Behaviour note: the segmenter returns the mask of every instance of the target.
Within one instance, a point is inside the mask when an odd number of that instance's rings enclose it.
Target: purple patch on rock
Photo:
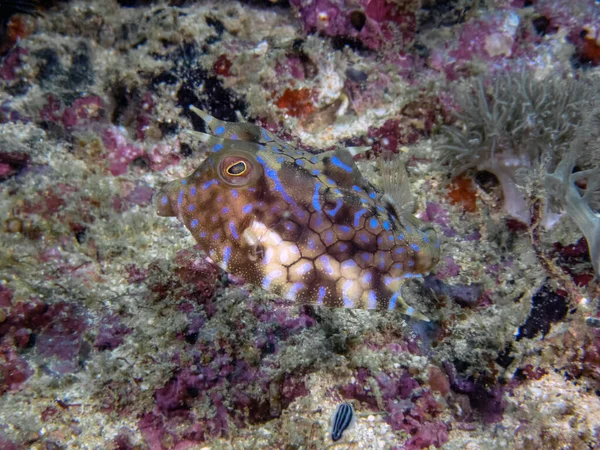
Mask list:
[[[87,316],[80,307],[71,304],[63,303],[49,305],[49,311],[50,321],[48,325],[41,330],[36,340],[36,346],[37,353],[47,359],[50,369],[60,374],[65,374],[75,372],[78,368],[78,357],[81,347],[83,338],[83,334],[87,326]]]
[[[133,331],[124,325],[117,316],[113,315],[106,317],[102,320],[102,324],[94,342],[94,347],[100,350],[113,350],[121,345],[126,335],[131,333]]]

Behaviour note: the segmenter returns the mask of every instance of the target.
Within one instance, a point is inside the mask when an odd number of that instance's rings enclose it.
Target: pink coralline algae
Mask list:
[[[451,225],[451,220],[449,216],[449,212],[440,204],[431,202],[426,203],[426,210],[425,215],[420,219],[426,222],[431,222],[435,223],[440,226],[443,233],[446,237],[456,237],[458,233]]]
[[[398,153],[400,147],[413,144],[421,140],[422,137],[430,135],[435,119],[435,112],[439,105],[437,97],[421,97],[418,102],[411,103],[404,107],[401,112],[399,118],[389,119],[381,127],[369,129],[368,136],[373,142],[372,147],[373,153],[378,154],[388,152]]]
[[[33,347],[36,355],[44,360],[45,367],[53,373],[60,376],[78,370],[80,352],[83,342],[83,334],[87,326],[86,314],[78,307],[65,302],[50,304],[34,298],[28,301],[22,301],[7,307],[7,317],[0,325],[0,356],[3,376],[0,385],[0,392],[17,389],[33,372],[30,366],[30,361],[21,354],[25,349]]]
[[[79,361],[78,357],[83,341],[83,333],[87,326],[87,317],[81,310],[74,305],[63,303],[49,305],[46,313],[47,319],[47,325],[40,330],[35,343],[35,347],[38,354],[46,359],[49,368],[60,375],[74,372],[78,369]]]
[[[106,158],[109,172],[115,176],[122,175],[126,173],[131,163],[137,160],[143,160],[152,171],[161,171],[171,165],[176,164],[180,161],[178,140],[174,145],[168,145],[164,143],[146,144],[144,141],[150,120],[153,103],[152,96],[146,93],[142,99],[136,119],[136,133],[137,141],[130,138],[126,128],[108,123],[105,110],[104,101],[99,96],[85,96],[75,99],[71,104],[66,106],[57,98],[53,95],[49,95],[46,103],[40,111],[39,117],[42,121],[49,122],[62,126],[67,132],[92,131],[100,135],[104,148],[104,152],[102,156]]]
[[[291,4],[297,8],[305,29],[310,32],[320,32],[330,36],[357,40],[369,49],[380,50],[392,43],[397,42],[406,45],[413,41],[416,30],[416,18],[415,13],[419,2],[405,2],[401,4],[380,0],[361,0],[357,3],[353,3],[346,0],[319,0],[312,2],[300,0],[291,0]]]
[[[99,331],[94,342],[94,347],[100,350],[112,350],[121,345],[126,336],[132,332],[132,330],[123,324],[117,316],[109,316],[102,319]]]
[[[454,366],[446,361],[443,365],[449,379],[452,390],[457,393],[467,395],[471,407],[479,413],[484,423],[488,424],[501,421],[508,402],[504,397],[506,389],[493,380],[488,376],[482,374],[475,379],[472,377],[466,378],[462,378],[458,375]],[[473,417],[467,417],[466,420],[473,420]]]
[[[40,111],[40,120],[59,123],[68,129],[87,126],[99,121],[104,118],[105,110],[103,101],[100,97],[94,96],[84,96],[76,99],[68,106],[63,106],[62,102],[53,95],[49,95],[46,103]]]
[[[557,264],[562,270],[570,275],[575,283],[579,286],[587,286],[594,278],[593,268],[590,260],[590,256],[586,239],[583,237],[573,244],[565,245],[558,243],[553,243],[553,252],[557,258]]]
[[[479,19],[470,21],[463,25],[456,40],[446,42],[444,46],[433,49],[429,56],[428,65],[432,68],[444,72],[450,79],[457,79],[464,71],[468,72],[474,59],[479,59],[483,61],[500,61],[504,62],[514,54],[517,43],[520,20],[519,16],[514,10],[490,12]]]
[[[213,321],[222,316],[223,303],[215,304],[212,299],[221,273],[215,266],[191,251],[183,249],[175,258],[176,269],[172,275],[157,272],[158,268],[151,265],[145,279],[157,295],[161,296],[168,292],[183,300],[177,307],[187,316],[188,324],[178,337],[186,346],[183,351],[172,358],[177,367],[170,379],[154,392],[154,408],[141,416],[139,427],[146,442],[152,449],[162,449],[164,440],[174,442],[175,449],[229,435],[232,425],[238,428],[254,423],[261,423],[280,416],[282,410],[297,398],[308,394],[302,376],[279,367],[277,355],[286,344],[289,337],[313,326],[315,322],[302,307],[297,311],[249,300],[245,309],[245,319],[235,324],[237,334],[252,342],[251,346],[257,353],[258,359],[242,347],[244,341],[216,339],[206,330],[214,327]],[[135,274],[139,269],[129,268]],[[154,278],[162,280],[154,284]]]
[[[15,81],[18,77],[18,73],[24,63],[26,58],[29,53],[25,48],[17,47],[10,51],[4,59],[2,64],[0,67],[0,78],[9,81]]]
[[[114,125],[106,128],[102,135],[103,143],[108,152],[108,158],[109,170],[112,175],[121,175],[127,172],[128,167],[131,162],[142,157],[145,153],[142,147],[138,145],[130,143],[126,136],[125,130],[120,129]]]
[[[179,369],[167,383],[155,392],[155,409],[143,416],[139,425],[145,439],[151,448],[162,449],[160,443],[166,436],[180,448],[193,443],[202,442],[218,437],[227,436],[232,423],[239,428],[251,423],[260,423],[277,417],[294,399],[309,394],[301,378],[287,374],[280,377],[271,357],[267,356],[258,365],[254,362],[250,363],[229,353],[220,342],[210,343],[201,338],[190,350],[189,354],[194,360],[195,366]],[[203,322],[197,322],[194,328],[202,332]],[[208,410],[199,409],[200,405],[210,405]],[[208,359],[210,363],[201,363]]]
[[[19,174],[22,170],[26,168],[30,160],[30,156],[28,154],[19,152],[0,152],[0,181],[3,181],[9,178]]]
[[[359,368],[355,377],[356,382],[341,387],[341,393],[343,397],[357,400],[367,405],[374,410],[378,410],[378,401],[369,386],[369,378],[373,378],[379,387],[381,397],[386,415],[385,420],[389,423],[393,430],[405,430],[410,436],[402,448],[413,450],[423,449],[432,446],[439,447],[448,441],[449,426],[440,420],[441,408],[431,393],[417,381],[406,370],[401,374],[389,374],[382,372],[373,374],[365,368]]]
[[[0,396],[7,391],[11,391],[18,390],[25,381],[33,374],[33,370],[29,366],[24,358],[16,351],[4,343],[0,344]]]
[[[143,182],[140,182],[135,185],[126,187],[121,194],[114,197],[113,200],[113,208],[119,212],[125,211],[135,205],[142,206],[146,206],[150,204],[153,196],[154,190]]]

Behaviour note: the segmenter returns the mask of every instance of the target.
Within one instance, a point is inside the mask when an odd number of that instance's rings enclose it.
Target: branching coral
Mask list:
[[[444,133],[448,139],[438,147],[444,151],[446,159],[461,172],[470,168],[490,171],[496,175],[502,185],[506,212],[526,223],[530,222],[529,206],[523,194],[517,187],[517,171],[531,171],[539,168],[542,163],[553,169],[574,138],[577,126],[582,122],[582,116],[589,108],[590,100],[595,93],[592,84],[579,79],[554,77],[538,81],[530,72],[504,74],[492,81],[478,79],[476,83],[460,90],[457,95],[459,110],[456,115],[462,127],[445,127]]]

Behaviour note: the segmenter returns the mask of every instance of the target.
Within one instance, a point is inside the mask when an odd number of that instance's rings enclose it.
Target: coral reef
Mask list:
[[[536,171],[543,164],[553,167],[567,151],[576,134],[576,130],[591,107],[590,103],[596,89],[595,85],[586,79],[563,79],[555,76],[537,80],[531,71],[498,76],[492,81],[479,78],[474,85],[460,90],[457,97],[457,117],[464,129],[455,126],[444,128],[449,142],[439,145],[459,173],[469,168],[492,172],[497,177],[503,190],[503,199],[506,211],[514,217],[530,224],[530,204],[518,187],[518,171]]]
[[[362,449],[516,449],[593,448],[600,440],[600,313],[598,307],[600,140],[598,136],[598,4],[592,0],[524,2],[299,0],[203,2],[191,1],[46,0],[38,2],[43,15],[31,15],[33,2],[0,2],[8,10],[0,69],[0,449],[322,449],[334,446]],[[417,218],[433,226],[442,239],[440,264],[426,279],[408,279],[401,289],[407,303],[428,312],[431,322],[411,321],[394,312],[332,309],[290,304],[225,272],[208,260],[179,222],[158,217],[151,198],[167,182],[189,176],[210,151],[183,130],[205,131],[203,122],[190,113],[192,103],[222,120],[252,122],[313,155],[337,145],[362,148],[354,161],[367,181],[382,187],[381,160],[393,155],[405,161]],[[357,418],[336,443],[331,440],[330,422],[338,404],[350,402]]]

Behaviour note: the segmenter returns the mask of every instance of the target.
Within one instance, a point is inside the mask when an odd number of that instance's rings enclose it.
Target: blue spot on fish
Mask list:
[[[229,228],[233,238],[237,240],[238,238],[239,240],[239,236],[234,222],[230,221],[229,224]]]
[[[294,199],[287,193],[279,179],[276,169],[271,168],[261,156],[257,156],[257,160],[263,167],[266,176],[272,180],[275,186],[275,190],[280,193],[283,197],[293,208],[297,209],[296,203]]]
[[[366,213],[367,211],[366,209],[362,209],[358,211],[357,211],[354,216],[354,227],[358,227],[360,223],[360,217]]]
[[[397,292],[395,293],[394,293],[390,299],[388,306],[389,311],[390,310],[394,310],[398,298],[400,294]]]
[[[368,308],[371,309],[375,309],[377,305],[377,300],[375,292],[372,290],[370,290],[368,294]]]
[[[324,270],[327,275],[333,275],[334,271],[328,256],[323,256],[319,258],[321,261],[323,265]]]
[[[366,272],[362,277],[362,282],[366,284],[370,284],[372,279],[372,273],[370,272]]]
[[[197,227],[198,223],[198,219],[193,219],[191,222],[191,227],[193,228]]]
[[[321,286],[320,288],[319,286],[319,292],[317,300],[317,304],[321,305],[322,304],[327,292],[325,287]]]
[[[349,308],[353,308],[355,303],[353,299],[349,296],[348,291],[349,290],[351,289],[354,282],[353,280],[346,280],[343,285],[342,288],[342,296],[344,304],[344,307]]]
[[[218,143],[214,145],[212,149],[213,152],[217,152],[223,149],[223,144],[219,143]]]
[[[206,182],[202,185],[202,190],[205,190],[214,185],[218,185],[218,181],[216,180],[210,180]]]
[[[231,255],[231,248],[230,246],[226,246],[224,250],[223,257],[223,261],[226,268],[228,266]]]
[[[349,166],[342,162],[337,156],[332,156],[331,161],[334,165],[343,170],[346,172],[351,173],[353,172],[353,169]]]
[[[225,129],[223,126],[220,126],[215,129],[215,134],[219,135],[224,133]]]
[[[325,245],[330,245],[333,243],[334,237],[335,237],[333,232],[330,230],[325,231],[324,240]]]
[[[272,282],[277,278],[281,276],[282,274],[281,270],[277,269],[277,270],[272,271],[265,276],[262,283],[262,288],[268,291],[270,287]]]
[[[242,207],[242,212],[245,214],[247,214],[251,212],[253,208],[253,205],[251,204],[247,204]]]
[[[343,204],[343,202],[341,198],[337,198],[336,201],[336,207],[325,211],[329,216],[334,217],[341,208]]]
[[[262,136],[264,141],[268,142],[273,140],[269,134],[265,129],[262,129]]]
[[[316,184],[315,182],[314,193],[312,199],[312,205],[316,212],[321,212],[321,205],[319,195],[319,190],[321,186],[321,183],[317,182]]]
[[[291,300],[295,300],[298,292],[299,291],[305,287],[305,284],[301,282],[297,282],[293,284],[292,285],[287,294],[287,295]]]

